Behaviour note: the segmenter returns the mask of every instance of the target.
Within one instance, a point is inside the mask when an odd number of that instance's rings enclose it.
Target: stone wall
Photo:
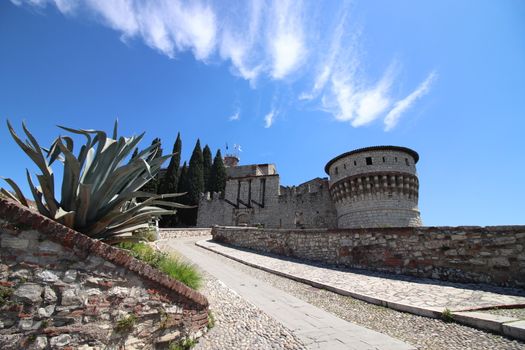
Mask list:
[[[241,178],[234,178],[227,181],[224,200],[217,194],[202,196],[199,203],[197,227],[211,227],[215,225],[223,225],[227,226],[244,225],[252,226],[258,224],[271,228],[322,227],[336,227],[336,213],[334,204],[330,196],[327,180],[318,178],[298,186],[286,187],[280,185],[278,175]]]
[[[112,247],[90,238],[7,200],[0,199],[0,348],[4,350],[11,349],[142,349],[167,348],[171,342],[179,341],[184,337],[199,337],[207,328],[208,302],[204,296],[153,268],[133,258],[123,250]]]
[[[159,231],[159,239],[182,238],[190,237],[207,236],[211,235],[211,228],[160,228]]]
[[[496,226],[492,227],[428,227],[394,228],[344,229],[330,230],[324,229],[288,230],[227,227],[213,227],[212,234],[214,240],[235,246],[307,260],[342,266],[411,275],[460,282],[478,282],[496,285],[525,288],[525,226]]]

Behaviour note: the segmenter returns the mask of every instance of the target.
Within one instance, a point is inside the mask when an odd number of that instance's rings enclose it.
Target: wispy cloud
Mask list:
[[[271,110],[270,112],[266,114],[264,118],[265,124],[264,128],[270,128],[273,124],[277,115],[277,111],[275,110]]]
[[[240,111],[239,109],[227,119],[230,121],[236,121],[240,120]]]
[[[271,76],[275,79],[282,79],[297,69],[306,56],[306,46],[304,40],[303,24],[301,20],[302,2],[299,0],[279,0],[274,3],[271,19],[270,29],[268,32],[267,40],[269,44],[272,63]]]
[[[297,98],[333,115],[336,120],[358,127],[370,124],[379,119],[383,119],[386,131],[394,128],[402,115],[415,101],[428,92],[435,73],[431,74],[417,89],[402,100],[392,92],[397,85],[400,62],[393,60],[380,76],[373,76],[364,68],[364,50],[359,49],[363,30],[350,21],[350,2],[341,2],[337,17],[329,13],[324,25],[320,24],[322,6],[300,0],[252,0],[224,4],[202,0],[183,1],[177,0],[10,0],[16,5],[43,8],[54,5],[63,15],[93,18],[118,32],[123,42],[139,39],[150,47],[171,58],[183,52],[192,52],[196,60],[206,63],[218,60],[230,63],[232,73],[250,82],[251,88],[256,88],[259,79],[267,79],[278,85],[282,80],[290,86],[295,82],[310,82],[310,87],[297,94]],[[270,127],[274,123],[275,113],[270,111],[265,118],[265,127]],[[228,119],[237,121],[241,114],[235,113]]]
[[[396,102],[394,106],[386,116],[384,120],[385,131],[389,131],[394,128],[397,124],[402,114],[414,104],[418,99],[427,94],[433,81],[437,78],[437,74],[435,72],[431,72],[423,82],[411,93],[403,99]]]

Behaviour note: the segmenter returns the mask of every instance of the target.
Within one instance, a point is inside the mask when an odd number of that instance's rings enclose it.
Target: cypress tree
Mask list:
[[[163,194],[178,193],[178,187],[180,164],[182,141],[181,143],[180,133],[178,133],[176,140],[173,147],[172,156],[170,160],[169,164],[162,177],[160,182],[159,189],[159,193]],[[164,215],[161,219],[160,223],[162,227],[172,227],[176,226],[178,220],[176,215]],[[166,199],[166,200],[175,202],[178,198],[176,199]]]
[[[180,193],[188,192],[189,190],[188,171],[188,167],[185,161],[179,173],[179,180],[177,192]],[[189,216],[190,209],[178,209],[176,216],[179,222],[185,224],[189,224],[188,216]],[[180,198],[179,202],[182,204],[189,204],[188,195],[185,195]]]
[[[180,193],[188,192],[189,191],[188,180],[188,173],[187,164],[185,161],[180,171],[177,192]],[[187,195],[184,196],[180,197],[181,199],[181,203],[188,204]]]
[[[189,204],[195,206],[199,204],[200,195],[204,190],[203,161],[203,157],[202,150],[200,144],[200,140],[197,140],[196,144],[189,162],[188,173],[188,187],[189,185],[188,198]],[[197,213],[198,207],[186,210],[188,216],[187,217],[186,223],[193,226],[196,225],[197,219]]]
[[[181,156],[181,150],[182,144],[180,136],[180,133],[178,133],[176,140],[174,144],[172,153],[173,153],[168,166],[165,172],[161,182],[159,193],[173,193],[177,192],[178,188],[180,162]]]
[[[203,158],[202,150],[200,144],[200,140],[198,139],[189,162],[188,173],[188,181],[189,187],[188,198],[191,205],[197,205],[201,194],[204,190]]]
[[[212,163],[212,156],[211,151],[208,145],[206,145],[203,150],[203,166],[204,188],[204,192],[210,192],[210,179]]]
[[[210,175],[210,191],[215,192],[222,192],[223,197],[224,195],[225,187],[227,178],[226,169],[223,162],[222,156],[220,150],[218,150],[215,156],[212,167]]]

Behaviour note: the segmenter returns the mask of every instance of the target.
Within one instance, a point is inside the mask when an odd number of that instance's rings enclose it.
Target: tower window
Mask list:
[[[354,162],[354,166],[357,166],[357,162],[355,160]]]
[[[383,164],[384,162],[385,164],[386,159],[385,161],[385,157],[382,157]]]
[[[346,169],[346,163],[343,165],[344,169]]]
[[[395,156],[395,162],[399,161],[398,160],[397,156],[396,158]]]
[[[372,165],[372,157],[366,157],[366,165]]]
[[[409,166],[410,165],[409,162],[408,158],[405,158],[406,165]]]
[[[335,167],[335,173],[337,176],[338,172],[338,167]]]

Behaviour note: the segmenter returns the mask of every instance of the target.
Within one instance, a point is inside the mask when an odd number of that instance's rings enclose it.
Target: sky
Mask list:
[[[36,168],[11,138],[4,123],[8,118],[21,135],[23,120],[42,145],[49,145],[61,132],[56,125],[111,131],[115,118],[119,119],[120,135],[129,136],[146,131],[143,147],[159,136],[165,153],[170,151],[179,131],[183,141],[182,158],[187,161],[198,137],[214,151],[241,144],[241,164],[275,163],[283,185],[297,185],[313,178],[326,176],[324,166],[332,158],[351,149],[376,145],[397,145],[412,148],[419,153],[418,173],[420,181],[419,207],[425,225],[525,225],[525,2],[517,0],[363,1],[252,1],[28,0],[0,1],[0,176],[12,178],[26,191],[25,168],[35,174]]]

